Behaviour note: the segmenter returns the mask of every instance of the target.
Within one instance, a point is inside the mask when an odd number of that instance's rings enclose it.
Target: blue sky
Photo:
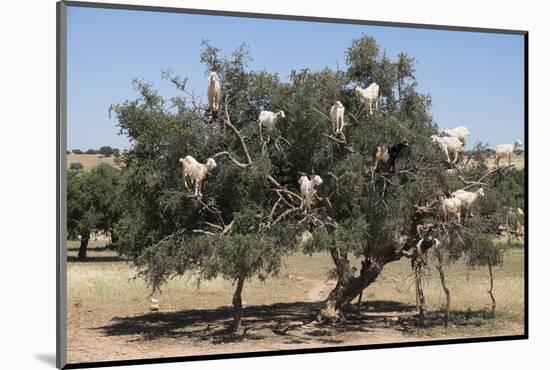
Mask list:
[[[201,39],[207,39],[227,55],[244,41],[249,45],[253,60],[250,64],[251,69],[265,69],[286,78],[291,70],[308,67],[315,70],[326,66],[345,68],[345,51],[353,39],[365,34],[372,35],[392,59],[400,52],[404,51],[417,60],[416,71],[420,92],[431,93],[433,101],[432,113],[440,128],[466,125],[471,131],[471,143],[479,141],[493,145],[513,142],[517,137],[524,141],[523,123],[524,113],[523,36],[367,26],[180,14],[68,7],[68,149],[88,149],[108,145],[120,148],[128,148],[127,138],[119,135],[115,119],[107,117],[110,103],[117,103],[137,97],[131,86],[131,79],[138,78],[152,83],[165,98],[178,94],[169,82],[160,78],[160,70],[170,68],[178,75],[189,78],[189,86],[205,96],[206,84],[205,67],[200,64]]]

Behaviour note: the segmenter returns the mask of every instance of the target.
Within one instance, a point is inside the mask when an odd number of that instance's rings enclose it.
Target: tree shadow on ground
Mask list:
[[[392,301],[369,301],[360,312],[354,304],[346,307],[346,321],[336,324],[323,324],[313,321],[320,307],[323,302],[302,302],[284,303],[244,307],[243,324],[245,331],[235,335],[228,330],[232,321],[233,312],[231,305],[214,309],[195,309],[172,312],[156,312],[130,317],[114,317],[108,325],[95,328],[108,336],[126,337],[128,342],[162,340],[189,339],[198,344],[203,343],[219,344],[278,338],[285,344],[294,344],[315,343],[329,345],[345,344],[346,335],[371,333],[378,329],[388,329],[397,331],[407,335],[414,335],[419,328],[429,329],[444,326],[444,316],[442,311],[429,312],[421,326],[414,306]],[[491,317],[488,311],[482,310],[470,311],[452,311],[449,323],[454,326],[473,327],[485,325]]]
[[[84,259],[78,259],[77,254],[79,247],[67,247],[67,262],[89,263],[112,262],[123,262],[127,260],[116,254],[116,250],[112,246],[108,245],[103,247],[98,247],[88,248],[87,253],[87,257]]]
[[[415,307],[397,302],[387,301],[370,301],[360,313],[355,306],[346,307],[346,322],[335,324],[321,324],[313,321],[320,307],[323,302],[299,302],[252,306],[245,307],[243,314],[243,325],[246,329],[245,334],[234,335],[228,331],[232,320],[233,311],[231,305],[214,309],[195,309],[172,312],[156,312],[130,317],[116,317],[107,325],[95,328],[108,336],[117,336],[128,337],[128,341],[146,341],[150,340],[188,338],[198,343],[206,341],[215,344],[235,342],[245,339],[249,341],[258,340],[280,336],[284,343],[306,343],[315,342],[325,344],[345,343],[338,334],[351,334],[368,333],[380,328],[396,328],[395,316],[411,316],[415,314]]]
[[[118,256],[89,256],[83,259],[80,259],[76,256],[67,256],[67,262],[74,263],[89,263],[110,262],[122,262],[126,261],[126,260]]]
[[[88,253],[103,252],[115,252],[115,250],[109,245],[101,247],[88,247],[87,250]],[[76,246],[72,247],[67,247],[67,251],[72,252],[78,252],[80,248],[78,247],[80,246]]]
[[[366,311],[367,312],[393,312],[397,311],[402,312],[416,310],[415,306],[399,302],[394,301],[380,300],[374,301],[363,301],[361,307],[362,305],[362,312]],[[355,306],[350,305],[347,310],[353,310]]]
[[[486,326],[493,318],[488,310],[481,309],[479,310],[454,310],[450,312],[449,322],[449,326],[467,328]],[[433,311],[427,313],[423,323],[420,322],[417,316],[409,317],[405,317],[399,320],[403,333],[413,333],[420,328],[429,329],[439,327],[444,327],[444,310],[440,311]]]

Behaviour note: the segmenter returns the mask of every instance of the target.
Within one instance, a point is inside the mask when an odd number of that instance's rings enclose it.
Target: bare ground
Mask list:
[[[213,310],[192,310],[155,313],[144,313],[133,317],[115,318],[106,323],[70,323],[68,362],[84,362],[167,357],[293,349],[421,341],[435,339],[430,336],[418,335],[412,307],[402,307],[405,311],[388,311],[402,306],[393,302],[372,302],[369,311],[348,314],[346,322],[339,325],[310,323],[320,302],[299,302],[291,304],[282,304],[248,307],[245,311],[246,319],[243,323],[248,329],[244,335],[232,336],[226,330],[231,320],[232,313],[230,307]],[[439,339],[487,336],[518,335],[523,334],[523,326],[517,323],[496,328],[489,333],[442,335]]]
[[[420,341],[437,339],[425,334],[417,326],[415,307],[391,301],[369,301],[360,313],[352,306],[348,311],[346,322],[339,325],[319,324],[312,321],[321,303],[317,298],[326,296],[333,282],[328,281],[315,284],[307,295],[309,301],[245,307],[243,324],[247,329],[244,335],[233,336],[227,332],[232,316],[232,308],[228,306],[215,309],[167,310],[160,312],[144,312],[133,316],[115,317],[106,322],[83,320],[70,320],[68,362],[85,362],[169,357],[227,353],[327,347]],[[454,312],[456,325],[463,325],[469,328],[467,332],[458,331],[450,335],[439,335],[440,339],[487,336],[518,335],[523,334],[523,325],[519,323],[497,323],[489,330],[478,319],[485,320],[486,311]],[[441,327],[442,319],[437,312],[429,316],[428,325]]]
[[[134,273],[125,262],[97,242],[93,244],[86,262],[74,262],[77,244],[69,243],[68,287],[68,363],[152,358],[212,354],[407,342],[440,339],[513,335],[523,334],[523,249],[514,249],[508,253],[503,266],[495,270],[495,288],[497,296],[497,318],[488,319],[487,275],[484,269],[468,270],[459,263],[448,270],[449,285],[453,295],[451,327],[445,329],[439,310],[444,299],[437,278],[430,278],[425,289],[430,313],[423,328],[417,325],[414,295],[408,276],[410,265],[406,260],[388,265],[378,280],[363,295],[362,311],[358,312],[355,303],[346,310],[347,322],[336,326],[311,323],[319,307],[334,285],[328,272],[332,266],[329,257],[323,254],[290,256],[280,274],[264,283],[253,279],[245,284],[244,299],[247,303],[244,310],[243,323],[247,330],[235,337],[226,331],[232,318],[231,299],[233,288],[230,282],[222,281],[204,282],[199,289],[186,279],[178,279],[169,283],[158,297],[160,301],[160,312],[149,311],[147,288],[141,280],[133,280]]]

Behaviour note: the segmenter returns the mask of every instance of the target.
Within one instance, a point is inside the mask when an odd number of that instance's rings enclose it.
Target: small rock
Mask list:
[[[152,298],[150,300],[150,310],[153,311],[158,311],[160,307],[159,308],[159,303],[158,299]]]

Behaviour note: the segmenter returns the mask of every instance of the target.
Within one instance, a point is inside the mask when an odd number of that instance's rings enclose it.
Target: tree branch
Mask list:
[[[235,134],[238,138],[240,142],[242,148],[245,154],[247,161],[248,166],[252,165],[252,160],[249,153],[248,149],[243,137],[233,124],[231,122],[229,115],[228,109],[229,99],[227,94],[225,97],[225,119],[224,124],[230,127],[230,128]]]
[[[214,155],[211,157],[215,159],[221,157],[226,157],[236,166],[241,169],[246,169],[252,165],[252,163],[243,163],[233,157],[229,152],[225,151],[214,154]]]
[[[288,209],[282,213],[274,220],[272,224],[276,224],[290,214],[294,212],[302,210],[299,208],[291,208],[289,209]]]
[[[485,179],[505,170],[507,170],[513,167],[511,164],[511,166],[497,167],[485,174],[476,181],[471,181],[465,180],[463,176],[458,176],[459,179],[466,185],[462,190],[468,189],[468,188],[476,186],[483,186],[487,187],[489,185],[482,180],[486,180]]]
[[[333,124],[333,122],[331,118],[324,113],[314,107],[310,108],[325,118],[332,124]]]
[[[281,185],[273,176],[267,174],[266,178],[271,185],[279,192],[285,195],[286,200],[287,200],[291,203],[293,203],[293,197],[297,199],[301,202],[303,198],[299,195],[289,190]]]

